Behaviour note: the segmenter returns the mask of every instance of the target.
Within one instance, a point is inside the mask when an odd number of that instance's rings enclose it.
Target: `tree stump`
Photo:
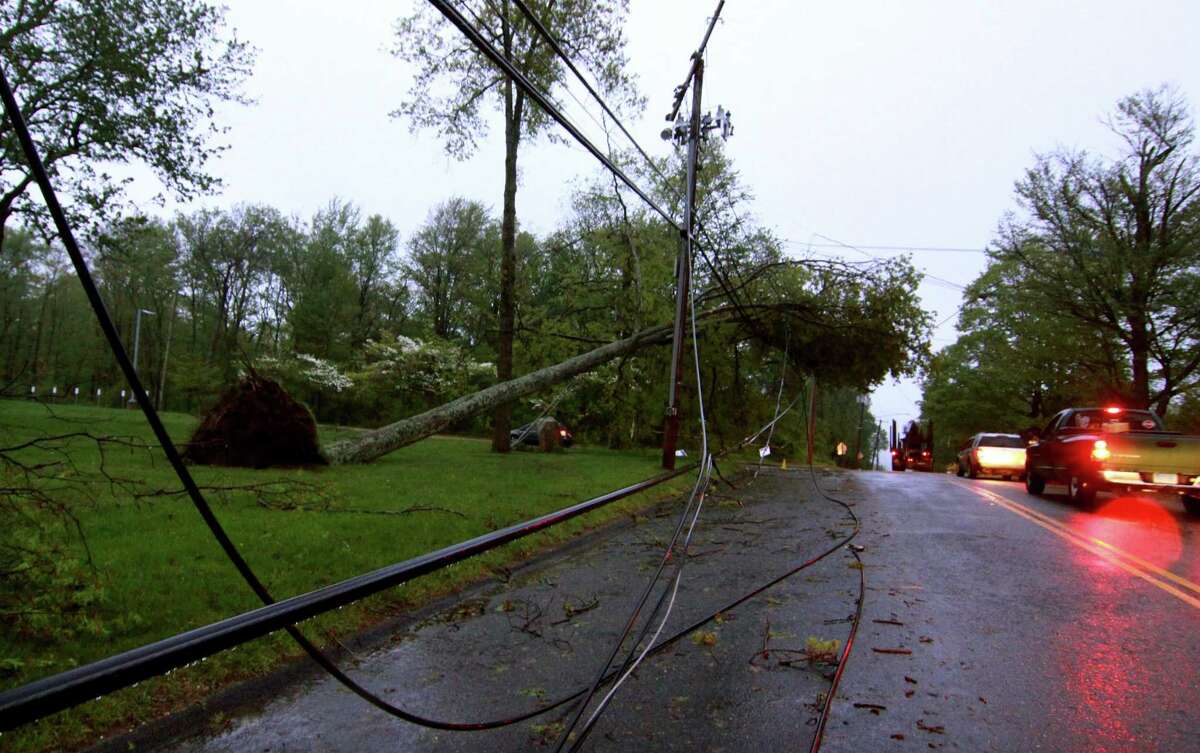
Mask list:
[[[561,446],[558,422],[553,418],[542,418],[537,425],[537,430],[539,451],[544,452],[555,452],[560,450]]]

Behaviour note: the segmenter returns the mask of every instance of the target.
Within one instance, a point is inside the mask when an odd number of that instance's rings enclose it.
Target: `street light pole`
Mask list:
[[[135,315],[134,349],[132,362],[135,373],[138,372],[138,366],[140,339],[140,322],[143,314],[151,316],[155,315],[155,312],[148,310],[139,308]],[[131,391],[129,402],[133,404],[134,398]]]

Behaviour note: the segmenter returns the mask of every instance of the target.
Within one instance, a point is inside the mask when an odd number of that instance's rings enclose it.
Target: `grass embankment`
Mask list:
[[[488,442],[470,438],[436,437],[390,454],[372,465],[262,471],[191,467],[199,485],[229,487],[280,481],[304,485],[265,504],[254,490],[208,494],[223,525],[276,599],[291,596],[565,506],[658,473],[657,451],[612,451],[581,446],[553,456],[534,452],[492,453]],[[134,500],[125,488],[98,479],[100,453],[94,440],[79,438],[70,441],[71,478],[89,478],[90,501],[72,491],[71,509],[81,525],[91,554],[94,595],[63,621],[69,628],[46,631],[6,629],[0,635],[1,687],[12,687],[259,606],[184,496],[157,496]],[[285,635],[276,633],[186,668],[6,734],[1,748],[19,751],[72,748],[182,706],[233,681],[265,673],[300,654]],[[330,636],[350,633],[482,577],[494,569],[686,488],[692,481],[688,476],[304,624],[306,631],[324,643]],[[0,403],[0,447],[10,447],[33,438],[76,432],[153,440],[140,412],[4,401]],[[105,449],[104,470],[113,478],[134,480],[142,491],[180,488],[160,452],[113,446]],[[184,441],[197,421],[188,415],[163,414],[164,422],[175,440]],[[83,545],[58,528],[74,557],[84,559]],[[24,450],[22,461],[46,461],[51,457]],[[326,442],[344,430],[328,429],[321,438]]]

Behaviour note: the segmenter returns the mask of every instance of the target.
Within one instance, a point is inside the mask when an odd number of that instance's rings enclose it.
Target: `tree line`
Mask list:
[[[1066,148],[1039,155],[1014,188],[1021,212],[1006,214],[989,249],[987,269],[969,286],[958,318],[958,341],[936,354],[924,384],[923,414],[942,427],[942,458],[952,457],[952,445],[977,431],[1015,431],[1037,426],[1065,406],[1115,403],[1154,410],[1176,429],[1200,432],[1200,155],[1194,147],[1195,127],[1187,101],[1177,90],[1164,86],[1122,98],[1106,121],[1118,147],[1111,156]]]
[[[139,372],[160,409],[199,412],[248,368],[276,376],[324,421],[372,426],[426,409],[496,382],[500,222],[482,203],[454,196],[432,207],[424,223],[405,234],[385,218],[336,199],[304,221],[263,204],[198,210],[166,220],[140,215],[114,221],[97,231],[86,247],[102,296],[130,352],[138,335]],[[733,166],[717,151],[701,172],[701,206],[710,206],[710,220],[730,226],[715,252],[739,282],[740,314],[726,302],[727,321],[701,330],[705,382],[717,429],[731,436],[769,415],[786,353],[792,390],[818,371],[831,388],[848,387],[845,399],[890,370],[917,368],[923,317],[913,296],[916,274],[905,265],[792,264],[768,231],[746,219],[745,201],[729,202],[729,189],[750,200]],[[678,236],[664,222],[634,205],[610,182],[599,176],[578,186],[563,226],[543,237],[520,232],[514,329],[517,373],[525,373],[670,319]],[[2,379],[10,396],[36,385],[44,398],[54,385],[61,399],[89,402],[119,405],[122,380],[69,265],[56,245],[40,242],[26,229],[14,229],[2,243],[7,265],[0,269],[0,346],[4,355]],[[619,359],[517,406],[519,420],[552,410],[585,434],[614,447],[655,442],[660,427],[667,353],[661,347]],[[710,270],[697,266],[696,283],[702,305],[720,306],[728,294]],[[856,355],[839,347],[856,333],[870,349]],[[488,423],[481,417],[459,428],[482,431]],[[663,183],[664,202],[676,187]]]

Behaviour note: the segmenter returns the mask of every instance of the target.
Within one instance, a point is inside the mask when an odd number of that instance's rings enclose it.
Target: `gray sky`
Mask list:
[[[1189,1],[1102,2],[1029,0],[802,3],[729,0],[710,43],[704,92],[706,110],[722,104],[733,112],[736,132],[727,149],[756,198],[758,220],[801,247],[825,237],[857,245],[983,248],[1004,212],[1015,208],[1011,186],[1037,153],[1068,145],[1113,154],[1116,144],[1100,120],[1125,95],[1164,83],[1174,84],[1195,103],[1200,100],[1200,72],[1194,46],[1200,23],[1200,3]],[[227,188],[204,204],[263,202],[306,218],[335,195],[390,218],[408,237],[435,204],[456,193],[500,206],[503,161],[500,131],[494,128],[470,161],[449,160],[431,133],[410,134],[406,123],[387,116],[405,96],[410,74],[390,53],[393,21],[415,7],[410,2],[226,0],[230,25],[261,51],[247,90],[257,105],[221,108],[231,148],[214,168]],[[669,148],[658,136],[674,87],[681,81],[716,1],[632,0],[628,28],[630,64],[649,103],[644,115],[625,122],[647,150],[659,155]],[[545,234],[563,217],[572,181],[595,173],[594,161],[580,149],[541,142],[523,148],[517,213],[526,229]],[[966,284],[983,269],[981,254],[914,252],[916,266],[946,280]],[[876,389],[871,407],[878,417],[906,420],[917,412],[918,384],[905,381]],[[961,298],[958,290],[928,279],[919,292],[939,321],[952,315]],[[572,98],[558,97],[576,124],[601,144],[599,130]],[[935,332],[934,346],[943,347],[954,338],[953,319]],[[132,196],[147,198],[159,189],[140,175]],[[862,259],[855,251],[820,248],[820,252]]]

